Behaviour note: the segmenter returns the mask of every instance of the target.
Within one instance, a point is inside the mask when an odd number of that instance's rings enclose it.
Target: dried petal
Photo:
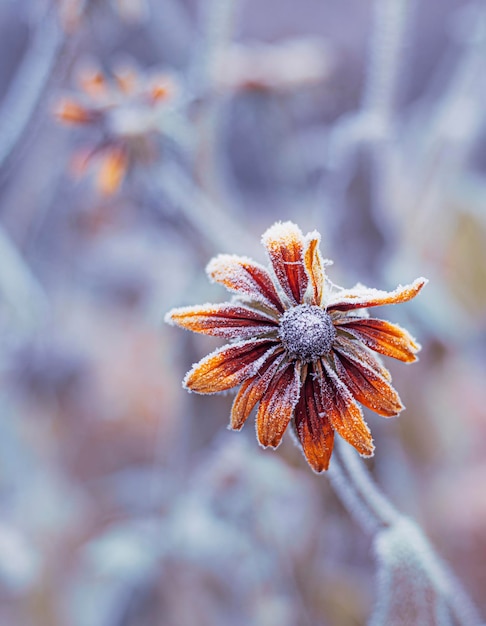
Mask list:
[[[309,373],[303,385],[298,402],[295,409],[295,422],[297,433],[307,460],[311,467],[318,473],[328,469],[334,442],[334,432],[324,411],[321,400],[320,390],[313,373]]]
[[[257,416],[257,434],[259,442],[265,447],[270,446],[276,448],[279,444],[292,416],[294,409],[299,397],[300,379],[300,362],[289,364],[281,374],[273,379],[261,401]]]
[[[107,95],[108,95],[109,90],[107,81],[103,73],[97,69],[91,69],[85,68],[79,75],[79,83],[81,87],[91,98],[98,99]]]
[[[128,156],[125,150],[121,148],[112,148],[106,151],[98,174],[98,185],[101,192],[106,195],[110,195],[116,192],[119,188],[127,171],[128,165]]]
[[[276,276],[282,289],[292,304],[302,304],[309,280],[304,263],[304,239],[299,227],[291,222],[278,222],[268,229],[262,237],[262,242],[266,248]]]
[[[263,396],[271,382],[281,366],[285,356],[283,352],[280,354],[276,350],[270,357],[257,373],[257,375],[243,382],[239,391],[234,400],[231,413],[231,428],[235,430],[240,430],[253,409]]]
[[[95,113],[73,99],[64,98],[57,106],[54,112],[57,118],[58,118],[64,122],[74,124],[83,124],[92,123],[97,117]]]
[[[364,363],[375,372],[386,380],[391,381],[391,376],[389,372],[382,363],[380,358],[371,352],[372,351],[360,342],[338,334],[338,335],[334,343],[334,350],[346,356],[352,360],[357,359]]]
[[[274,319],[264,314],[246,307],[232,304],[207,304],[199,306],[185,307],[174,309],[166,316],[166,321],[195,332],[228,338],[248,338],[278,330],[278,325]]]
[[[245,257],[239,257],[235,255],[221,254],[209,262],[206,272],[213,281],[221,284],[239,296],[255,301],[277,312],[283,312],[283,307],[270,275],[266,268]]]
[[[254,376],[269,357],[276,352],[278,345],[266,339],[242,341],[222,348],[210,354],[193,366],[186,376],[183,383],[186,388],[199,393],[209,394],[227,390],[240,384],[247,378]]]
[[[119,90],[125,95],[129,96],[134,94],[138,86],[138,75],[134,68],[129,66],[126,66],[122,68],[118,68],[113,74],[115,80]]]
[[[320,234],[315,231],[306,236],[305,241],[306,245],[304,253],[304,262],[305,268],[309,277],[309,283],[308,292],[306,295],[306,303],[320,306],[322,302],[323,289],[324,285],[324,274],[322,257],[319,250]]]
[[[398,286],[393,292],[388,292],[357,285],[352,289],[340,291],[332,296],[328,305],[328,311],[338,310],[341,311],[400,303],[406,302],[414,298],[428,281],[424,278],[418,278],[412,284],[404,286]]]
[[[420,346],[406,330],[395,324],[380,319],[370,318],[363,318],[343,317],[336,322],[336,325],[351,334],[370,348],[384,355],[406,362],[413,362],[417,360],[416,353],[420,350]]]
[[[362,456],[369,456],[373,454],[374,448],[370,430],[364,420],[361,409],[355,401],[350,392],[326,361],[321,360],[323,370],[318,379],[321,384],[321,397],[326,415],[331,425],[336,432],[356,449]]]
[[[336,351],[335,356],[336,371],[339,377],[349,389],[355,398],[359,402],[377,413],[385,417],[390,417],[398,415],[404,408],[396,391],[389,382],[375,372],[364,363],[358,360],[352,361]]]

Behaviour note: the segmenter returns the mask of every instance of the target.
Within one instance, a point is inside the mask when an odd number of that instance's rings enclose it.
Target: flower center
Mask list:
[[[330,351],[336,335],[335,329],[329,314],[319,306],[304,304],[288,309],[282,317],[279,332],[280,339],[290,355],[305,361],[314,360]]]

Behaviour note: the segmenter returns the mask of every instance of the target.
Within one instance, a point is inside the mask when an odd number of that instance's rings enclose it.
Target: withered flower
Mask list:
[[[329,77],[333,64],[332,54],[329,48],[321,39],[306,37],[307,38],[290,39],[277,44],[254,43],[240,44],[234,43],[224,49],[216,59],[212,68],[215,83],[221,91],[247,91],[283,93],[318,84]]]
[[[348,290],[332,288],[324,273],[325,262],[319,252],[320,235],[315,231],[304,236],[295,223],[275,223],[261,238],[270,259],[270,270],[244,257],[221,254],[209,263],[207,273],[212,280],[223,285],[236,295],[230,303],[210,304],[174,309],[167,314],[165,321],[196,332],[223,337],[233,341],[195,364],[183,380],[187,389],[203,394],[222,392],[241,384],[232,407],[230,427],[239,431],[255,406],[259,403],[256,421],[258,440],[262,446],[277,448],[288,425],[292,421],[307,461],[316,472],[328,469],[336,432],[363,456],[372,456],[374,448],[371,435],[358,402],[385,417],[396,416],[404,407],[391,382],[391,375],[373,351],[406,362],[413,362],[420,347],[407,331],[395,324],[368,315],[366,308],[405,302],[415,297],[427,281],[422,278],[388,293],[360,285]]]
[[[157,150],[158,121],[161,107],[171,102],[175,86],[171,77],[165,75],[150,77],[142,76],[132,68],[114,71],[110,79],[98,70],[85,71],[80,77],[80,94],[74,97],[64,97],[57,106],[55,111],[57,118],[66,123],[88,127],[95,131],[97,138],[94,145],[76,154],[73,164],[75,173],[79,175],[84,173],[91,164],[97,168],[97,187],[103,194],[110,195],[117,191],[128,171],[136,164],[146,165],[156,159]]]

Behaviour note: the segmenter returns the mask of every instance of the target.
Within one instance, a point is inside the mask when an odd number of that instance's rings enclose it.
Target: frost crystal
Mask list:
[[[330,351],[336,335],[335,329],[328,313],[319,306],[303,304],[292,308],[286,311],[282,318],[279,333],[280,338],[290,355],[304,361],[314,360]]]

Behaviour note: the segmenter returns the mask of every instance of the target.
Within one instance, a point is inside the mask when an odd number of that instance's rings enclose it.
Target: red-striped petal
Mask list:
[[[358,285],[351,289],[347,290],[343,290],[333,295],[328,303],[328,310],[331,311],[335,310],[344,311],[406,302],[414,298],[428,281],[424,278],[418,278],[412,284],[398,287],[393,292],[387,292]]]
[[[333,345],[333,349],[338,351],[353,360],[357,358],[362,362],[363,362],[375,372],[386,380],[391,381],[391,375],[387,368],[382,363],[380,358],[361,342],[338,334]]]
[[[335,351],[335,360],[336,370],[339,377],[349,389],[357,401],[379,414],[385,417],[392,417],[398,415],[404,408],[396,391],[387,380],[380,376],[370,368],[358,360],[352,361]]]
[[[225,303],[221,304],[207,304],[199,306],[193,306],[174,309],[166,316],[165,321],[195,332],[228,338],[234,338],[247,339],[258,335],[270,333],[278,328],[278,324],[273,318],[252,309],[238,305]]]
[[[274,377],[261,401],[257,415],[257,434],[259,442],[265,447],[270,446],[276,448],[279,444],[292,416],[294,409],[299,397],[300,383],[300,363],[296,362],[288,365],[279,376]]]
[[[322,360],[322,374],[318,378],[321,383],[321,398],[328,419],[333,429],[344,439],[349,443],[363,456],[372,456],[374,449],[373,442],[370,431],[363,418],[362,411],[350,392],[326,361]]]
[[[316,231],[305,236],[304,264],[309,278],[309,284],[305,299],[308,304],[320,306],[322,302],[324,283],[324,265],[322,257],[319,250],[320,236]]]
[[[276,351],[279,346],[266,339],[242,341],[236,344],[224,347],[212,353],[193,366],[186,376],[183,383],[185,387],[193,391],[206,394],[215,393],[227,390],[242,383],[245,379],[255,375],[267,359]]]
[[[420,346],[413,338],[408,331],[395,324],[380,319],[370,318],[362,318],[344,317],[336,321],[335,325],[340,328],[351,334],[371,349],[382,354],[399,360],[405,362],[413,362],[417,360],[416,353],[420,350]]]
[[[309,280],[304,263],[304,238],[298,226],[290,222],[278,222],[268,229],[262,237],[262,242],[266,248],[276,276],[282,289],[292,304],[302,304]]]
[[[294,415],[296,430],[306,458],[311,467],[318,473],[328,469],[334,442],[334,432],[332,428],[322,405],[320,389],[312,371],[307,376],[300,393],[300,397],[295,409]]]
[[[281,314],[284,309],[271,277],[267,269],[248,258],[225,254],[221,254],[211,260],[207,267],[207,273],[213,281],[223,285],[238,296],[255,301]]]
[[[240,430],[253,409],[261,399],[267,390],[271,382],[281,367],[285,354],[279,354],[275,351],[259,371],[257,375],[243,382],[237,395],[234,400],[231,412],[231,428],[235,430]]]

